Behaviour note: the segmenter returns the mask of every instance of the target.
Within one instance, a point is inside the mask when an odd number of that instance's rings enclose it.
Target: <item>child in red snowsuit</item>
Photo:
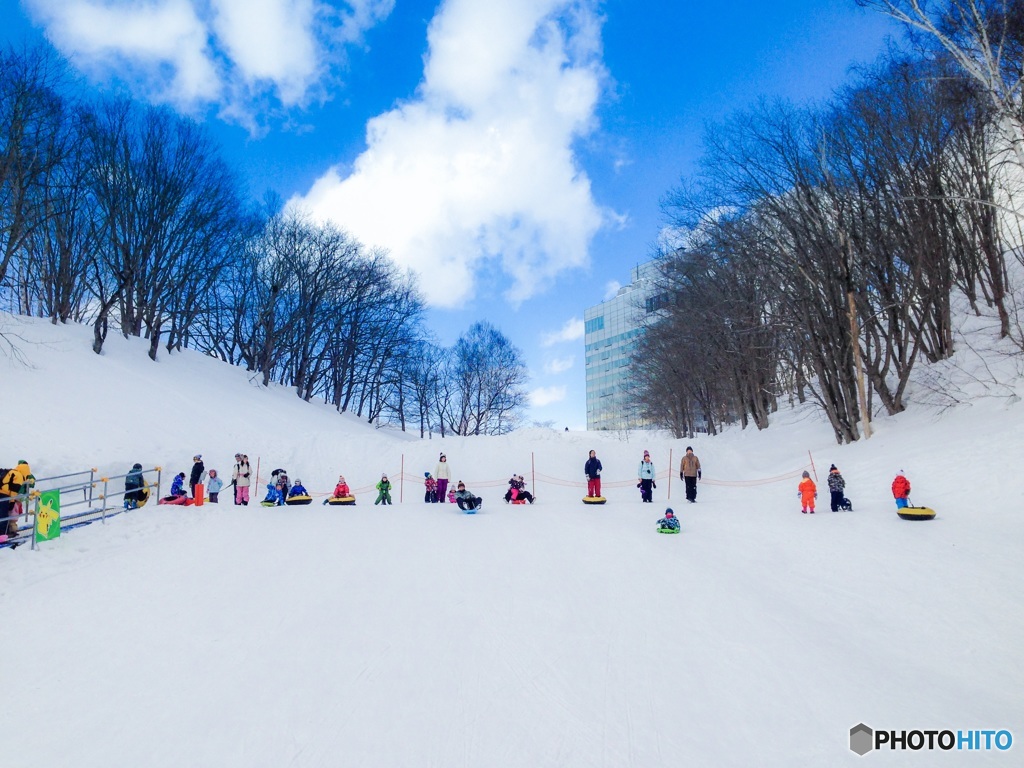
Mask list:
[[[906,477],[902,469],[895,478],[891,486],[897,508],[902,509],[908,507],[908,499],[911,488],[910,482]]]
[[[814,514],[814,502],[817,494],[815,483],[811,479],[808,471],[804,471],[802,474],[803,479],[798,486],[798,495],[801,499],[802,508],[802,512]]]
[[[340,498],[347,497],[351,495],[349,487],[343,476],[339,476],[339,480],[334,490],[333,497],[336,498]]]

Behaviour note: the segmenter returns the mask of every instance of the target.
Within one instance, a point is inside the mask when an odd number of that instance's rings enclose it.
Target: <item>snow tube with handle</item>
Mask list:
[[[908,506],[897,510],[898,515],[901,519],[914,521],[921,520],[929,520],[934,519],[936,513],[933,509],[925,507],[912,507]]]
[[[324,502],[329,505],[355,505],[355,497],[350,495],[351,496],[337,497],[330,497]]]
[[[583,503],[588,504],[606,504],[606,498],[602,496],[595,497],[591,496],[584,496],[583,499]]]
[[[288,505],[309,505],[313,499],[307,495],[295,495],[287,498],[285,503]]]

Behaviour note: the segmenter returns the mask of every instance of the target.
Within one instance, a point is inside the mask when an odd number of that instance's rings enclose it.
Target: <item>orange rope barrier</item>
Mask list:
[[[727,487],[754,487],[787,481],[799,477],[809,464],[798,469],[776,476],[747,480],[731,480],[702,478],[701,483],[714,486]],[[550,476],[536,471],[536,483],[568,488],[586,488],[586,480],[572,480]],[[502,488],[508,485],[508,480],[472,480],[464,481],[470,490],[481,488],[485,489]],[[392,491],[397,480],[405,480],[415,483],[421,482],[420,476],[401,472],[387,475],[392,481]],[[622,488],[635,487],[636,481],[632,479],[611,481],[602,480],[603,488]],[[376,492],[376,483],[350,489],[353,495]],[[309,491],[310,497],[332,497],[334,492]],[[663,471],[656,474],[655,480],[670,480],[671,471]],[[450,482],[450,487],[459,481],[455,480]]]

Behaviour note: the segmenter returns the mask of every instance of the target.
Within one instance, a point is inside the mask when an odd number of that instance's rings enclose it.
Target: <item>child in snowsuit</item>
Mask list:
[[[347,497],[351,495],[350,489],[344,477],[340,475],[339,480],[334,490],[333,497],[338,498]]]
[[[600,476],[603,468],[599,459],[597,459],[595,450],[591,450],[584,469],[587,480],[587,497],[601,497],[601,480]]]
[[[665,516],[657,521],[657,524],[660,529],[671,530],[677,530],[681,527],[678,519],[671,508],[667,508],[665,514]]]
[[[425,495],[424,499],[425,503],[438,503],[437,482],[429,472],[425,472]]]
[[[652,488],[656,488],[655,479],[655,467],[651,461],[649,452],[645,450],[642,461],[639,465],[638,472],[638,486],[641,490],[642,502],[647,503],[652,503]]]
[[[447,495],[447,499],[448,503],[456,503],[456,491],[454,487],[448,489]]]
[[[375,505],[380,504],[391,505],[392,503],[390,492],[392,486],[386,475],[382,475],[382,479],[376,486],[379,492],[378,496],[374,503]]]
[[[911,486],[909,481],[901,469],[892,484],[892,490],[897,508],[902,509],[907,507],[909,503],[909,494],[911,490]]]
[[[217,470],[211,469],[209,472],[209,477],[207,487],[208,492],[209,490],[209,499],[211,503],[218,503],[218,495],[223,487],[223,481],[219,476]]]
[[[842,508],[844,503],[844,497],[845,481],[837,467],[833,464],[830,468],[830,472],[827,481],[831,497],[831,511],[836,512]]]
[[[267,491],[267,495],[263,501],[264,504],[269,503],[276,505],[282,505],[284,502],[284,497],[275,482],[271,482],[266,485]]]
[[[535,500],[533,495],[527,490],[523,475],[514,475],[509,482],[510,488],[506,495],[506,501],[518,500],[533,504]]]
[[[297,478],[294,484],[289,491],[288,498],[299,496],[306,496],[310,495],[302,484],[302,480]]]
[[[809,472],[805,470],[802,474],[802,480],[798,486],[798,496],[801,498],[802,512],[807,513],[814,514],[815,499],[817,495],[815,483],[811,480]]]
[[[173,479],[170,491],[170,497],[174,498],[187,495],[184,489],[185,477],[184,472],[180,473]]]
[[[474,495],[467,490],[463,482],[459,481],[455,494],[456,502],[460,509],[464,510],[474,510],[482,507],[482,499]]]
[[[275,469],[271,474],[271,482],[278,494],[279,499],[278,504],[283,504],[289,493],[290,483],[285,469]]]

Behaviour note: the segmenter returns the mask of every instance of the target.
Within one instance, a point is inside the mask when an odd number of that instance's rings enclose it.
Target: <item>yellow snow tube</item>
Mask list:
[[[925,507],[904,507],[897,510],[899,517],[905,520],[933,520],[936,514],[933,509]]]

